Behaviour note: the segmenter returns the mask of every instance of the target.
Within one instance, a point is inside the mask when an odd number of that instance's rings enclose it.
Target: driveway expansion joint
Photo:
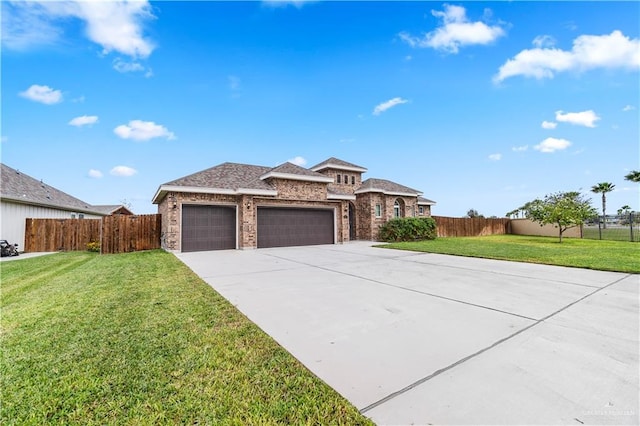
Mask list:
[[[394,392],[379,400],[359,410],[363,414],[413,389],[421,385],[435,377],[460,365],[496,347],[509,340],[557,315],[562,312],[571,307],[595,294],[600,292],[620,282],[634,274],[627,274],[622,277],[602,287],[598,288],[592,292],[587,294],[552,313],[517,331],[510,335],[505,337],[482,349],[463,358],[420,379],[399,390]]]
[[[377,284],[427,296],[475,307],[500,313],[517,317],[532,321],[536,321],[538,319],[515,313],[469,302],[462,300],[439,295],[414,289],[412,288],[396,285],[373,279],[354,274],[352,274],[337,270],[324,266],[319,266],[298,261],[288,260],[313,268],[352,277]],[[275,257],[280,258],[279,256],[269,255]]]

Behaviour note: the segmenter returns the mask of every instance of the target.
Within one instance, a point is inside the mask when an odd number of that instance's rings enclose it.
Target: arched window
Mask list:
[[[399,198],[395,200],[394,205],[394,217],[397,218],[405,217],[405,204],[403,200]]]

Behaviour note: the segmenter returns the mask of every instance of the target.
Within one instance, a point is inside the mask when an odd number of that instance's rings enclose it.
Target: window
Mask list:
[[[419,206],[419,215],[424,215],[424,206]]]
[[[348,175],[345,174],[344,177],[344,183],[347,184],[349,183]]]
[[[339,174],[337,175],[337,179],[336,181],[338,184],[341,183],[341,175]]]
[[[76,214],[75,213],[71,213],[71,219],[75,219],[76,218]]]
[[[394,203],[394,217],[397,218],[401,217],[400,213],[400,204],[398,200],[397,199]]]
[[[355,176],[352,176],[351,179],[351,184],[354,185],[355,185]]]
[[[84,214],[81,213],[78,215],[79,219],[84,219]]]
[[[376,218],[380,218],[382,215],[381,210],[381,206],[380,204],[376,204],[375,207],[375,216]]]

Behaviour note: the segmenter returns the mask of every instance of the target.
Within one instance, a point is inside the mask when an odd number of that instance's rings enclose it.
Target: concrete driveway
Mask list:
[[[238,251],[197,252],[176,254],[182,261],[311,370],[378,424],[639,424],[639,275],[408,252],[374,248],[367,242],[355,242],[350,244]]]

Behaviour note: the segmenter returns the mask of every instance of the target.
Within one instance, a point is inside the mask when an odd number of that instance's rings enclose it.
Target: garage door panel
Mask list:
[[[182,252],[228,249],[232,249],[236,248],[236,214],[235,207],[227,206],[189,205],[183,205],[182,210]]]
[[[258,248],[327,244],[334,244],[334,213],[332,209],[273,208],[265,207],[258,207],[257,231],[258,243]]]

